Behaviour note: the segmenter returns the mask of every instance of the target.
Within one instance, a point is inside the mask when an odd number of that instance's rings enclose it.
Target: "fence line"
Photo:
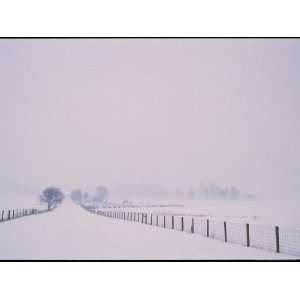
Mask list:
[[[183,216],[149,212],[136,213],[120,211],[110,211],[98,210],[93,207],[81,206],[90,212],[106,217],[110,217],[118,219],[123,219],[129,221],[138,222],[152,226],[157,226],[163,228],[196,234],[211,238],[217,239],[222,241],[265,250],[293,255],[300,256],[300,230],[291,228],[267,225],[234,223],[231,222],[214,220],[197,217]]]
[[[16,219],[27,216],[48,212],[54,209],[55,208],[49,209],[51,210],[45,209],[47,210],[41,210],[34,208],[31,208],[27,209],[14,209],[2,210],[1,215],[0,222],[10,221],[11,220]]]

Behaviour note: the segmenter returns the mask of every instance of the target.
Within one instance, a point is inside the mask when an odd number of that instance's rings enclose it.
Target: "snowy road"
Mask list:
[[[62,206],[50,213],[21,218],[13,221],[0,223],[0,259],[76,259],[91,259],[102,260],[111,259],[115,260],[122,259],[197,259],[294,259],[296,257],[250,248],[246,248],[238,245],[228,244],[215,240],[182,232],[169,230],[121,220],[107,218],[92,214],[84,210],[67,199]]]

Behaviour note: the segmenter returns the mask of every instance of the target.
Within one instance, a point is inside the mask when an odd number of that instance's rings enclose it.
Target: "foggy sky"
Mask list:
[[[52,184],[84,187],[99,184],[154,183],[170,185],[196,185],[200,183],[213,181],[222,185],[235,185],[246,191],[267,197],[296,198],[300,196],[300,123],[299,119],[300,113],[300,40],[210,39],[115,39],[83,40],[0,40],[0,157],[1,165],[0,182],[13,182],[31,185],[45,185]]]

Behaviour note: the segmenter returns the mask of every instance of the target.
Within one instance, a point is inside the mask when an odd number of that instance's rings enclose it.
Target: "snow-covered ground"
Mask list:
[[[0,210],[5,209],[11,209],[30,208],[34,208],[38,207],[43,206],[43,205],[39,203],[39,195],[37,194],[33,194],[27,193],[29,194],[13,193],[0,193]]]
[[[174,214],[192,216],[197,216],[224,221],[229,221],[243,223],[285,226],[296,228],[300,228],[300,220],[299,216],[300,208],[300,200],[266,200],[262,199],[240,200],[224,200],[220,199],[198,200],[187,200],[145,199],[132,199],[127,201],[137,207],[127,207],[119,208],[128,211],[139,211],[168,214]],[[112,204],[122,205],[123,199],[111,199]]]
[[[62,206],[52,212],[43,214],[26,217],[6,222],[0,223],[0,259],[97,259],[101,260],[110,259],[197,259],[295,259],[296,257],[230,244],[196,235],[189,234],[185,232],[170,230],[148,225],[104,217],[90,213],[66,199]]]

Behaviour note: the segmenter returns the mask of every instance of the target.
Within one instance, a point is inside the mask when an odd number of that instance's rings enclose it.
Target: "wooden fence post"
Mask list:
[[[172,229],[174,229],[174,216],[172,216]]]
[[[191,232],[192,233],[194,233],[194,218],[192,218]]]
[[[247,240],[247,247],[250,247],[250,234],[249,225],[247,222],[246,226],[246,230]]]
[[[151,212],[150,219],[150,225],[152,225],[152,214]]]
[[[207,237],[209,237],[209,219],[207,219]]]
[[[148,224],[147,218],[148,214],[146,212],[145,219],[145,224]]]
[[[228,223],[224,222],[224,239],[226,243],[227,241],[227,224]]]
[[[181,217],[181,231],[184,231],[184,217]]]
[[[164,228],[166,228],[166,223],[165,214],[164,217]]]
[[[4,217],[4,210],[2,210],[2,216],[1,221],[3,221]]]
[[[158,215],[156,215],[156,224],[158,227]]]
[[[279,253],[280,251],[279,235],[279,226],[275,226],[276,243],[276,252]]]
[[[8,210],[8,221],[10,218],[10,210]]]

